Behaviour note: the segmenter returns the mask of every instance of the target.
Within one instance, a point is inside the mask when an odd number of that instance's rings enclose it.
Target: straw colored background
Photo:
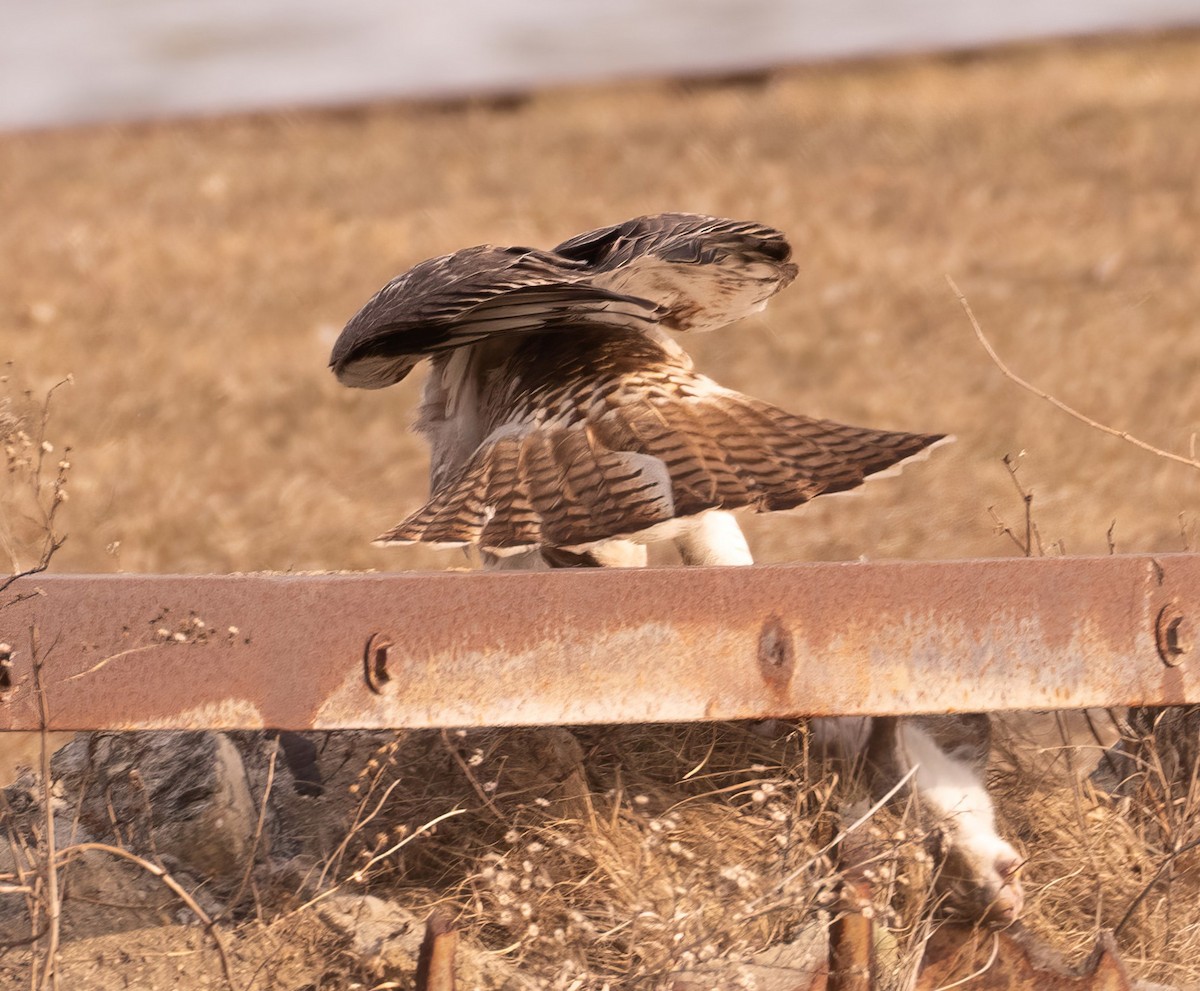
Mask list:
[[[1015,48],[985,55],[842,64],[708,84],[646,84],[559,91],[493,103],[404,105],[0,136],[0,359],[14,359],[13,381],[41,390],[70,371],[76,385],[57,394],[51,440],[74,447],[68,543],[54,563],[58,570],[208,571],[347,568],[410,569],[461,565],[456,552],[372,548],[367,541],[423,501],[427,466],[421,442],[408,432],[422,374],[385,393],[344,390],[325,368],[330,345],[345,320],[389,277],[425,257],[481,242],[548,245],[577,232],[646,212],[685,210],[770,222],[792,236],[802,275],[764,314],[718,334],[685,340],[700,367],[724,383],[795,410],[869,425],[955,432],[959,442],[896,479],[871,483],[855,498],[820,500],[796,514],[751,521],[750,540],[761,561],[1008,555],[1016,548],[994,532],[988,506],[1016,525],[1022,511],[1000,457],[1025,451],[1022,470],[1045,543],[1061,540],[1069,553],[1104,552],[1111,521],[1119,550],[1182,550],[1180,513],[1195,514],[1198,476],[1078,425],[1005,380],[982,352],[943,278],[954,276],[1000,351],[1016,370],[1096,417],[1183,453],[1200,425],[1200,72],[1200,35]]]

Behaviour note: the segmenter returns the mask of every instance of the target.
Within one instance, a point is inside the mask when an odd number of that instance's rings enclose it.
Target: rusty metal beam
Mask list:
[[[35,729],[39,722],[33,668],[36,647],[53,729],[216,728],[352,728],[677,721],[794,715],[933,712],[1200,702],[1200,661],[1192,640],[1200,612],[1200,555],[1177,555],[917,563],[821,564],[743,568],[488,573],[198,576],[42,575],[11,585],[0,602],[0,641],[11,646],[9,661],[0,660],[0,729]]]

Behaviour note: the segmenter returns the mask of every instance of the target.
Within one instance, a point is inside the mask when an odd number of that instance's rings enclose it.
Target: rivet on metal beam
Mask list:
[[[12,657],[13,651],[11,645],[7,643],[0,643],[0,693],[6,692],[12,688]]]
[[[792,636],[780,618],[773,615],[766,620],[761,630],[758,646],[758,660],[760,673],[764,681],[772,688],[780,691],[786,688],[793,676],[795,665],[795,651]]]
[[[1171,603],[1163,607],[1156,618],[1155,635],[1158,652],[1163,662],[1169,666],[1176,666],[1182,663],[1185,655],[1191,648],[1191,636],[1190,626],[1175,604]]]
[[[364,653],[364,673],[366,682],[370,690],[376,694],[382,694],[383,685],[390,681],[390,675],[387,669],[391,647],[395,643],[389,634],[376,632],[368,639]]]

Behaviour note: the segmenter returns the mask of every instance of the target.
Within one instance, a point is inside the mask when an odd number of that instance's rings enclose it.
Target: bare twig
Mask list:
[[[124,650],[112,655],[103,658],[86,670],[77,673],[64,680],[72,681],[92,675],[111,662],[131,655],[153,650],[158,650],[168,646],[169,641],[142,645]]]
[[[47,736],[49,717],[47,698],[41,676],[43,659],[41,654],[37,626],[30,631],[32,672],[35,693],[38,699],[40,731],[40,769],[46,833],[45,850],[46,907],[48,922],[48,935],[44,967],[39,985],[43,989],[50,980],[56,990],[59,986],[58,949],[60,935],[61,903],[58,887],[55,822],[50,781],[50,752]]]
[[[905,788],[921,767],[914,764],[898,781],[851,824],[839,830],[837,834],[814,854],[808,858],[806,862],[792,872],[775,886],[779,889],[800,876],[857,830]],[[752,909],[758,904],[754,902],[747,906]]]
[[[60,460],[52,482],[43,479],[44,458],[53,449],[46,440],[46,429],[49,422],[52,397],[59,388],[73,382],[73,378],[69,375],[49,389],[41,406],[37,435],[33,443],[37,462],[29,466],[32,501],[41,518],[42,540],[36,564],[22,569],[16,559],[15,549],[9,548],[14,572],[0,579],[0,593],[17,581],[44,572],[57,552],[65,544],[66,537],[56,531],[56,517],[67,496],[65,489],[70,465],[68,460]],[[48,500],[43,501],[43,489],[48,483],[53,487]],[[64,455],[71,449],[65,448]]]
[[[457,808],[441,814],[423,824],[381,853],[375,855],[365,864],[353,872],[348,879],[357,883],[362,881],[367,871],[378,862],[395,853],[423,834],[433,829],[443,821],[463,814],[468,810]],[[311,907],[338,891],[345,881],[333,884],[281,918],[285,918]]]
[[[440,732],[442,741],[447,751],[457,764],[480,799],[492,815],[497,819],[503,821],[503,814],[487,793],[467,763],[458,752],[457,748],[450,739],[448,731],[443,728]]]
[[[1159,866],[1155,873],[1129,905],[1126,911],[1113,931],[1114,938],[1118,937],[1123,929],[1130,920],[1137,908],[1158,882],[1168,867],[1182,854],[1200,846],[1200,837],[1181,846],[1167,855]]]
[[[359,808],[355,821],[345,833],[334,852],[326,861],[317,879],[316,885],[319,889],[323,885],[328,874],[338,866],[353,837],[374,819],[382,810],[388,799],[393,792],[401,783],[401,779],[397,778],[389,784],[371,812],[363,819],[356,818],[365,807],[365,801]]]
[[[278,751],[278,745],[271,750],[268,767],[267,777],[261,802],[254,835],[243,875],[236,891],[224,910],[216,916],[216,922],[233,910],[241,900],[251,877],[263,831],[267,807],[274,780]]]
[[[1024,509],[1024,538],[1018,537],[1011,527],[998,515],[992,506],[987,507],[996,532],[1007,536],[1026,558],[1034,556],[1035,545],[1037,557],[1045,556],[1039,529],[1033,518],[1032,508],[1034,497],[1033,492],[1025,488],[1017,476],[1020,469],[1019,459],[1025,455],[1023,451],[1016,456],[1005,454],[1002,460],[1015,489],[1022,501]]]
[[[217,950],[226,982],[232,991],[236,988],[228,955],[215,920],[209,917],[190,894],[174,879],[166,869],[122,848],[99,842],[75,843],[63,849],[58,855],[65,865],[72,856],[91,850],[107,853],[130,861],[162,881],[186,906],[201,922],[209,933]]]
[[[435,909],[426,921],[426,932],[420,948],[414,982],[416,991],[455,991],[456,985],[455,962],[454,958],[458,935],[451,917],[444,909]]]
[[[1127,432],[1110,427],[1082,413],[1022,378],[1008,368],[989,342],[964,295],[948,274],[946,280],[965,312],[978,340],[992,361],[1003,374],[1017,385],[1042,399],[1081,422],[1097,430],[1123,440],[1156,456],[1200,470],[1200,459],[1189,457],[1167,451],[1143,441]]]

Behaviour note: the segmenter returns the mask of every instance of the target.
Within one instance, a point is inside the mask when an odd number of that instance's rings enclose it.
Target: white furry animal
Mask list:
[[[876,795],[885,794],[911,773],[906,793],[916,795],[924,819],[934,827],[941,857],[937,884],[953,911],[970,918],[1004,926],[1016,920],[1024,907],[1024,895],[1018,874],[1024,858],[997,832],[993,803],[984,783],[990,738],[990,721],[986,715],[965,716],[820,718],[810,721],[814,742],[826,754],[850,762],[863,761]]]
[[[422,262],[386,285],[351,319],[334,346],[330,363],[341,383],[359,388],[381,388],[401,380],[423,357],[432,360],[417,428],[431,444],[431,493],[426,504],[378,539],[385,544],[478,545],[491,567],[644,565],[646,542],[673,539],[686,564],[751,565],[751,554],[731,509],[792,510],[819,495],[844,491],[931,448],[943,435],[876,430],[793,414],[720,385],[700,373],[667,331],[713,330],[760,309],[797,275],[785,235],[761,224],[671,213],[642,217],[573,237],[550,250],[482,245]],[[915,788],[925,802],[955,819],[951,842],[976,866],[984,889],[1019,905],[1012,848],[993,834],[990,801],[970,770],[934,745],[915,727],[899,731],[899,761],[919,762]]]

